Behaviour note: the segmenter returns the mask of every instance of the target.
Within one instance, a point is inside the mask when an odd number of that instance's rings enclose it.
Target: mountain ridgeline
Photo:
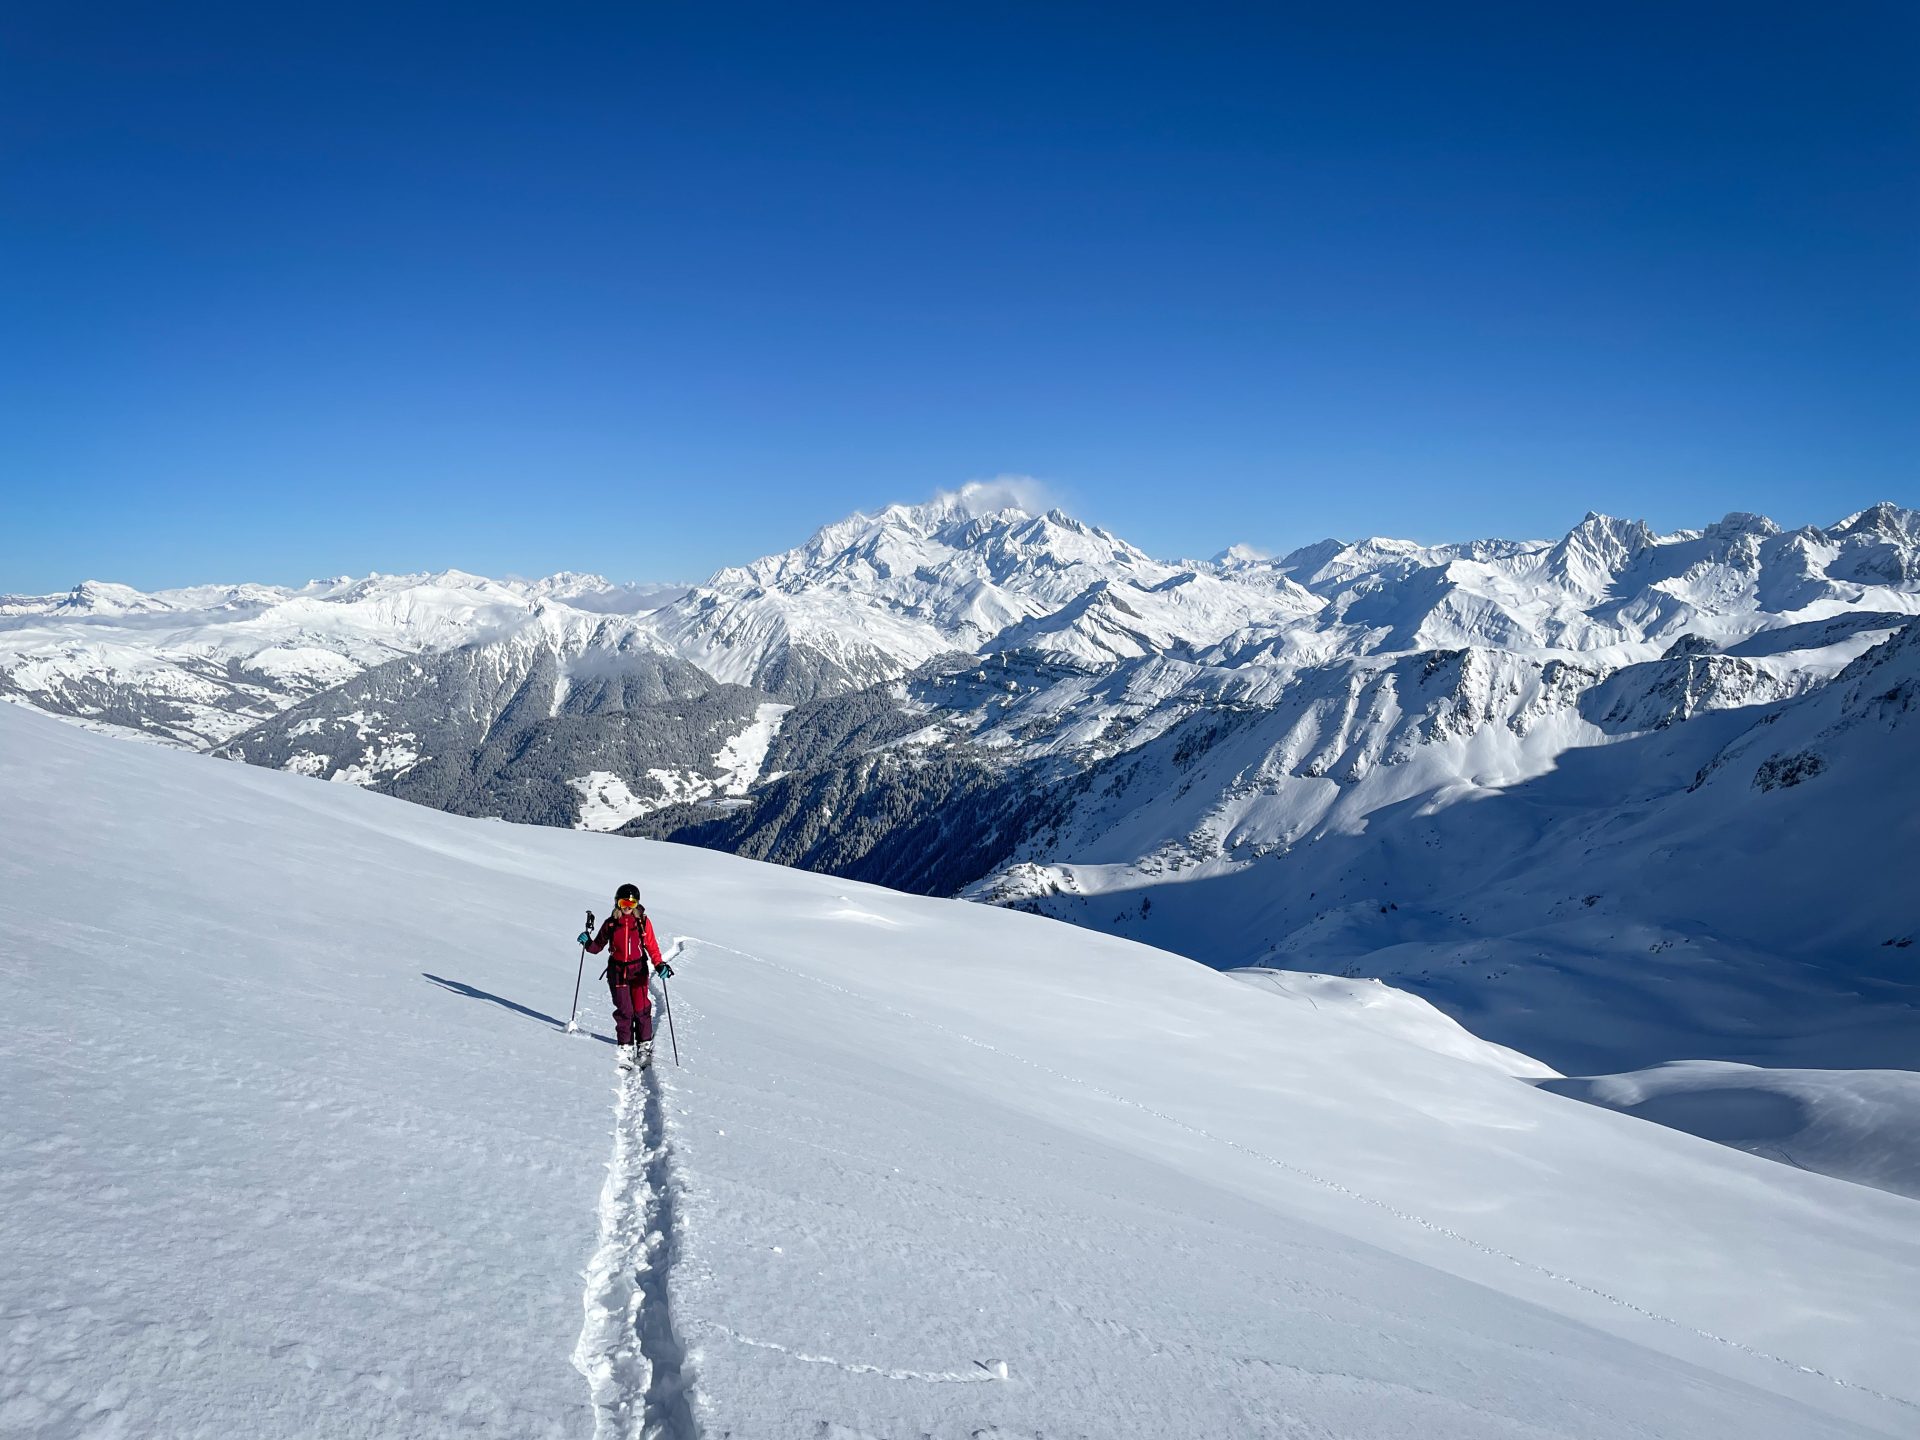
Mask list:
[[[1750,513],[1673,534],[1593,514],[1556,541],[1325,541],[1275,559],[1236,549],[1204,562],[1167,563],[1068,515],[993,508],[968,493],[827,525],[804,545],[683,590],[637,591],[574,575],[529,584],[447,574],[141,594],[110,585],[0,601],[0,694],[43,708],[258,764],[357,783],[456,812],[665,838],[935,895],[963,895],[1133,936],[1221,966],[1273,964],[1393,978],[1472,1018],[1477,1030],[1564,1067],[1688,1053],[1806,1065],[1910,1054],[1914,863],[1918,861],[1920,514],[1884,503],[1825,527],[1785,531]],[[1620,979],[1636,1025],[1591,1048],[1544,1008],[1602,972]],[[1743,1027],[1726,1007],[1767,988],[1798,994],[1803,1027]],[[1819,1032],[1824,1007],[1867,984],[1867,1001],[1843,1035]]]
[[[705,774],[717,752],[752,719],[764,696],[740,686],[717,685],[688,662],[650,650],[595,652],[587,642],[537,625],[509,636],[444,652],[392,660],[304,702],[215,750],[216,755],[276,768],[356,780],[408,800],[454,813],[565,827],[577,821],[583,799],[576,779],[594,773],[635,776],[634,784],[661,794],[657,775]]]

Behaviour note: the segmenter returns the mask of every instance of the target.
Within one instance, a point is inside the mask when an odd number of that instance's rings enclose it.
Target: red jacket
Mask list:
[[[587,947],[589,952],[598,955],[611,944],[612,950],[608,967],[608,979],[615,985],[645,986],[649,977],[645,967],[648,956],[656,967],[663,961],[650,920],[641,906],[631,916],[616,912],[605,919],[597,935]]]

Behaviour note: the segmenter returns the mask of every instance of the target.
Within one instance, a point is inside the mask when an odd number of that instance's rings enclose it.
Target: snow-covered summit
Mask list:
[[[893,504],[872,515],[857,513],[820,528],[802,545],[743,567],[724,568],[708,580],[707,588],[725,592],[753,586],[776,586],[792,591],[883,581],[931,567],[951,569],[962,555],[976,558],[970,574],[1013,585],[1058,571],[1087,566],[1103,574],[1130,573],[1156,565],[1144,552],[1104,530],[1055,509],[1037,515],[1017,506],[987,508],[962,494],[915,505]],[[935,588],[952,575],[927,575],[922,582]]]
[[[1061,658],[1097,665],[1159,649],[1195,650],[1247,625],[1308,613],[1318,603],[1290,583],[1266,575],[1245,583],[1228,570],[1212,573],[1162,562],[1114,534],[1053,508],[1037,515],[1012,504],[994,509],[966,492],[921,505],[892,505],[873,515],[858,514],[817,531],[804,545],[746,566],[721,571],[658,617],[667,642],[718,676],[804,697],[893,677],[946,651],[992,651],[1035,644]],[[1155,610],[1136,640],[1120,637],[1130,624],[1080,623],[1090,612],[1135,614]]]
[[[163,612],[176,608],[164,595],[148,595],[124,584],[85,579],[68,592],[51,595],[8,595],[0,598],[0,616],[42,615],[69,618],[85,616],[114,616]]]
[[[1219,552],[1211,558],[1210,564],[1219,569],[1228,571],[1262,565],[1273,558],[1269,551],[1244,543],[1236,543]]]
[[[1542,573],[1575,595],[1593,602],[1609,595],[1617,578],[1641,553],[1659,542],[1654,532],[1642,520],[1624,521],[1590,511],[1580,524],[1547,551],[1541,561]]]
[[[609,614],[638,614],[671,602],[687,592],[687,586],[668,584],[616,584],[599,575],[563,571],[536,581],[517,582],[524,592],[537,601],[556,601],[578,610]]]
[[[1271,565],[1329,602],[1322,622],[1359,626],[1379,633],[1374,644],[1390,649],[1483,644],[1519,650],[1590,652],[1671,641],[1689,630],[1730,642],[1819,608],[1915,609],[1920,569],[1920,515],[1884,504],[1834,525],[1786,533],[1765,517],[1738,511],[1705,528],[1658,535],[1646,523],[1590,513],[1557,542],[1484,540],[1435,547],[1378,538],[1350,544],[1330,540],[1293,552]]]

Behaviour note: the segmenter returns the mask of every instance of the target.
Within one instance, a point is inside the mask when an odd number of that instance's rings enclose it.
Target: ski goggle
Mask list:
[[[617,907],[624,909],[631,909],[637,907],[638,901],[633,898],[621,898],[615,902]]]

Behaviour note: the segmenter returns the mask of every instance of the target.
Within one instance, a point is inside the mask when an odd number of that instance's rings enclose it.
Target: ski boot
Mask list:
[[[636,1047],[638,1068],[644,1070],[650,1068],[653,1055],[653,1042],[649,1040],[640,1042]]]
[[[616,1046],[618,1053],[618,1067],[622,1072],[633,1070],[636,1066],[636,1046],[628,1044],[621,1044]]]

